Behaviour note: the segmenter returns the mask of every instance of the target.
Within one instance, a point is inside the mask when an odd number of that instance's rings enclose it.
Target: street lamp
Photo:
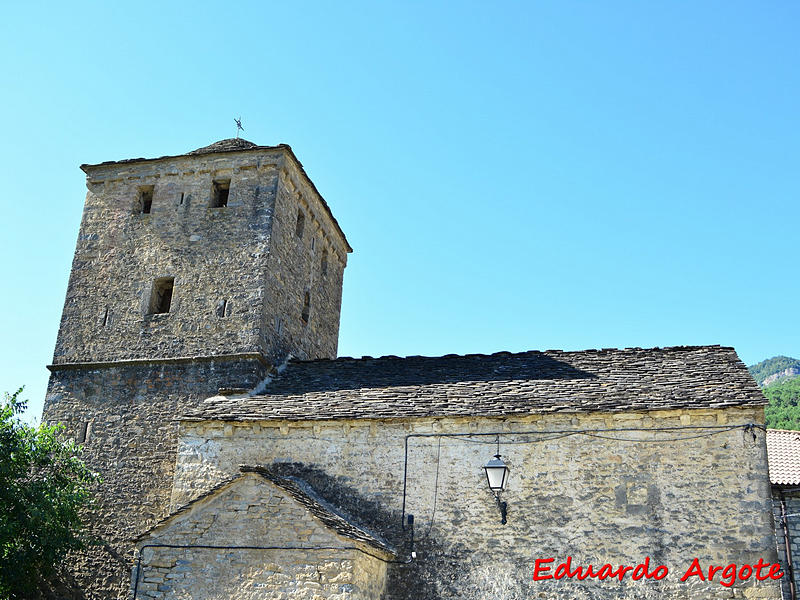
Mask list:
[[[500,493],[505,487],[509,470],[508,466],[502,461],[498,447],[498,453],[483,468],[486,474],[489,487],[495,496],[496,502],[501,513],[501,524],[507,524],[507,502],[500,502]]]

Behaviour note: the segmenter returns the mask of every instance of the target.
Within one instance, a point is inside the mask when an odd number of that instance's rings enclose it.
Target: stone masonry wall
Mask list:
[[[526,435],[518,432],[615,428],[633,428],[637,431],[602,435],[648,441],[655,434],[637,429],[683,426],[721,426],[763,421],[761,409],[727,409],[622,413],[556,414],[508,419],[473,418],[419,419],[406,421],[257,422],[251,423],[183,422],[181,428],[172,504],[188,501],[235,472],[239,464],[284,463],[287,471],[303,477],[319,492],[397,544],[408,543],[408,533],[400,530],[404,483],[404,444],[408,434],[501,432],[500,451],[512,470],[504,498],[508,503],[508,523],[503,525],[481,468],[496,451],[495,438],[409,437],[405,512],[414,514],[417,560],[407,566],[391,565],[388,576],[386,599],[515,598],[583,599],[728,598],[780,598],[777,581],[738,583],[732,588],[697,580],[678,581],[696,556],[704,566],[776,561],[764,435],[736,429],[680,441],[644,443],[578,435]],[[568,579],[533,582],[535,559],[554,557],[557,563],[569,555],[576,565],[635,565],[650,557],[651,565],[666,565],[670,574],[662,581]],[[713,432],[691,430],[674,432],[667,437],[680,437]]]
[[[254,315],[260,315],[269,242],[270,224],[277,186],[277,155],[271,163],[210,155],[198,158],[106,167],[89,172],[87,197],[54,357],[54,363],[199,356],[260,351],[261,332]],[[168,313],[147,315],[151,293],[156,277],[175,277],[172,304]],[[230,179],[230,195],[227,207],[210,208],[213,180]],[[139,190],[146,185],[154,186],[151,214],[142,214],[139,204]],[[227,301],[225,315],[221,315],[221,302]]]
[[[286,600],[364,600],[377,598],[374,587],[383,588],[385,568],[381,560],[354,549],[354,542],[331,531],[310,515],[307,509],[258,475],[246,475],[218,493],[202,500],[171,519],[141,541],[138,547],[143,548],[139,570],[133,574],[136,598],[211,600],[278,598]],[[177,546],[196,546],[192,548],[152,547],[158,544]],[[274,548],[299,546],[305,549]]]
[[[793,562],[795,589],[800,591],[800,492],[795,491],[784,493],[790,542],[790,550]],[[776,534],[777,550],[780,561],[788,573],[788,562],[786,558],[784,530],[781,524],[781,515],[780,496],[775,490],[773,496],[773,509],[776,526]],[[788,580],[783,582],[784,598],[790,598],[790,592]]]
[[[105,544],[73,562],[76,579],[88,598],[125,597],[130,566],[130,537],[143,531],[165,514],[170,496],[177,432],[176,416],[223,388],[253,388],[290,354],[308,359],[336,356],[342,277],[348,246],[288,147],[111,163],[85,167],[88,191],[54,357],[43,421],[65,423],[69,434],[80,440],[88,433],[85,455],[88,464],[103,476],[96,526]],[[170,312],[149,315],[153,283],[161,277],[175,277]],[[227,207],[211,207],[215,182],[230,181]],[[307,211],[305,237],[295,237],[296,210],[301,206]],[[312,298],[308,323],[300,319],[305,290]],[[142,211],[142,191],[153,192],[149,214]],[[321,251],[328,249],[327,273],[322,275]]]
[[[86,435],[82,457],[92,469],[100,473],[103,480],[97,491],[98,508],[92,519],[94,533],[100,537],[102,544],[83,556],[71,559],[71,568],[81,592],[74,597],[95,600],[126,597],[133,556],[132,538],[146,531],[169,512],[169,501],[176,458],[177,428],[176,415],[213,394],[221,387],[253,387],[266,375],[266,368],[258,361],[197,361],[162,364],[119,365],[89,370],[65,368],[54,371],[50,379],[44,412],[47,422],[64,422],[67,434],[80,441]]]
[[[286,349],[306,358],[335,357],[337,343],[342,274],[346,258],[345,242],[285,148],[249,152],[185,156],[153,161],[107,164],[87,168],[88,191],[54,356],[54,364],[137,359],[170,358],[260,352],[272,360],[282,360]],[[148,314],[155,280],[173,276],[174,288],[169,313]],[[310,327],[299,327],[304,291],[311,291],[315,313]],[[211,208],[215,182],[230,181],[228,202],[226,207]],[[304,243],[295,243],[294,226],[298,203],[308,212]],[[280,211],[281,234],[277,249],[271,242],[274,211]],[[151,213],[143,214],[140,198],[143,189],[152,189]],[[318,276],[320,253],[328,247],[328,276]],[[276,342],[276,329],[281,318],[286,328],[284,343]],[[283,206],[275,207],[280,178]],[[289,298],[285,303],[275,303],[274,298]]]
[[[289,352],[299,359],[309,359],[318,357],[335,358],[337,353],[343,278],[347,257],[346,249],[337,242],[330,223],[322,215],[322,206],[312,201],[314,195],[294,170],[287,168],[281,172],[272,224],[272,244],[266,267],[266,289],[264,321],[262,327],[267,334],[267,354],[273,356],[284,356]],[[303,319],[304,295],[307,291],[309,295],[309,311],[307,323]],[[298,213],[303,214],[303,225],[298,236]]]

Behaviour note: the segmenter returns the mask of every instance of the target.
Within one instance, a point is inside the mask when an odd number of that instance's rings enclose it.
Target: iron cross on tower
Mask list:
[[[237,126],[237,131],[236,138],[238,139],[240,130],[242,131],[244,130],[241,123],[241,117],[237,118],[233,118]]]

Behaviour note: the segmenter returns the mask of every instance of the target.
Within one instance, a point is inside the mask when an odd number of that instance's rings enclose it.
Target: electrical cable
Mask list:
[[[463,441],[473,443],[492,444],[499,443],[499,436],[548,436],[550,437],[526,440],[504,441],[503,444],[525,444],[540,443],[575,435],[582,435],[606,440],[630,443],[664,443],[709,437],[739,429],[752,434],[754,442],[756,438],[755,428],[766,432],[766,427],[755,422],[735,425],[696,425],[644,428],[640,427],[587,429],[577,430],[540,430],[488,432],[432,433],[413,433],[405,435],[403,486],[401,517],[401,528],[405,531],[407,496],[409,440],[413,437],[424,438],[435,437],[440,438],[437,453],[441,453],[441,438],[459,438]],[[712,430],[708,433],[670,438],[644,439],[624,438],[600,435],[600,433],[646,432],[665,433],[685,430]],[[437,460],[435,499],[438,493],[439,460]],[[493,436],[493,440],[476,440],[468,438]],[[426,539],[433,525],[433,518],[431,520]]]

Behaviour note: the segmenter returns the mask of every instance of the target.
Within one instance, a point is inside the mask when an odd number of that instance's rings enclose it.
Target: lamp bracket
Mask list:
[[[496,503],[501,515],[501,524],[505,525],[507,522],[507,502],[501,501],[499,496],[499,492],[495,492],[495,497]]]

